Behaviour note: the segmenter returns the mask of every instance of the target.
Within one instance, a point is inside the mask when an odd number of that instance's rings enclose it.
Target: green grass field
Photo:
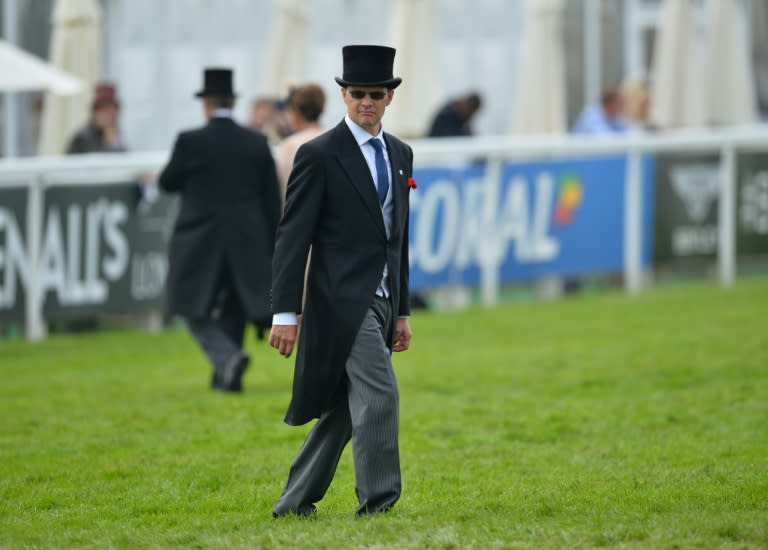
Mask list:
[[[155,335],[124,331],[54,337],[41,344],[0,341],[0,548],[479,548],[768,548],[768,278],[743,280],[729,291],[704,282],[656,289],[633,298],[613,293],[463,312],[418,314],[411,319],[415,334],[412,350],[395,358],[402,399],[401,446],[404,492],[392,514],[357,521],[350,448],[345,453],[335,480],[315,519],[272,519],[270,513],[307,428],[290,428],[281,422],[288,399],[293,365],[263,343],[249,342],[253,360],[242,397],[207,391],[208,366],[183,329]]]

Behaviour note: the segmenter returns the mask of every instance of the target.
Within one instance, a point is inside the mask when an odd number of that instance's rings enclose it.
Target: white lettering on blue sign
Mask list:
[[[412,229],[411,264],[429,275],[448,269],[463,270],[473,266],[499,271],[513,244],[515,259],[520,263],[541,263],[555,260],[560,252],[560,242],[550,233],[556,181],[550,172],[541,172],[536,178],[531,202],[528,182],[521,176],[514,177],[502,188],[499,181],[469,180],[459,186],[451,180],[438,180],[425,187],[424,193],[412,193],[410,206],[417,219],[416,227]]]
[[[0,245],[0,271],[2,271],[2,287],[0,287],[0,308],[9,309],[15,306],[16,300],[16,283],[18,278],[26,291],[26,284],[29,274],[29,268],[28,255],[23,243],[22,236],[15,214],[12,210],[0,207],[0,236],[4,233],[4,247]]]
[[[53,292],[61,305],[83,305],[104,303],[108,296],[108,282],[118,281],[126,273],[130,256],[129,244],[122,227],[128,216],[128,210],[123,203],[100,199],[87,205],[84,212],[80,205],[74,204],[67,206],[63,216],[58,206],[50,206],[43,230],[39,260],[39,285],[41,296],[45,296],[47,292]],[[17,297],[16,280],[20,280],[24,291],[28,291],[30,264],[28,250],[24,244],[18,221],[12,211],[0,207],[0,233],[5,233],[4,246],[0,238],[0,283],[0,308],[9,309],[15,306]],[[107,246],[103,256],[101,249],[102,237]]]

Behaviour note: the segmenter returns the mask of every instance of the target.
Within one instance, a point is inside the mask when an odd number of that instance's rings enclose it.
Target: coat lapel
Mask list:
[[[382,234],[386,235],[382,214],[372,177],[359,146],[343,120],[335,129],[336,137],[339,146],[337,155],[340,165],[371,215]]]
[[[392,177],[391,182],[393,197],[393,221],[391,238],[397,238],[408,200],[407,185],[407,178],[411,175],[407,173],[407,167],[401,149],[389,135],[385,133],[384,135],[387,145],[387,150],[391,166],[391,171]]]

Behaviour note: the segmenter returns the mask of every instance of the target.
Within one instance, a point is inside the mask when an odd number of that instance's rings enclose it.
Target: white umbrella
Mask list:
[[[757,121],[757,104],[755,80],[750,53],[745,6],[741,0],[709,0],[709,48],[707,61],[709,102],[709,121],[714,124],[721,125],[753,123]]]
[[[48,94],[45,99],[38,150],[40,154],[61,154],[73,132],[87,121],[93,86],[102,76],[102,60],[101,11],[97,0],[57,0],[52,17],[53,28],[50,51],[50,62],[57,67],[77,76],[88,85],[88,89],[66,99]]]
[[[54,67],[37,57],[4,41],[0,40],[0,91],[13,92],[47,90],[57,94],[71,94],[76,93],[83,89],[83,82],[76,78]]]
[[[394,101],[388,109],[385,123],[388,131],[405,138],[423,137],[428,130],[428,126],[440,100],[438,85],[439,81],[437,68],[438,60],[434,25],[437,9],[436,0],[395,0],[392,12],[390,35],[391,43],[397,50],[393,69],[394,75],[403,78],[403,83],[396,89]]]
[[[564,133],[566,129],[565,94],[565,75],[562,28],[564,9],[563,0],[527,0],[522,32],[514,101],[512,128],[513,133],[530,134],[551,134]]]
[[[270,38],[266,54],[266,66],[262,88],[263,94],[281,97],[286,95],[290,86],[300,83],[305,76],[305,63],[307,47],[307,39],[310,28],[310,19],[306,10],[306,3],[302,0],[280,0],[275,23]]]
[[[650,117],[653,124],[660,128],[699,127],[706,125],[706,99],[704,71],[700,54],[700,41],[696,31],[696,15],[692,0],[665,0],[661,11],[653,55],[651,85],[651,108]]]

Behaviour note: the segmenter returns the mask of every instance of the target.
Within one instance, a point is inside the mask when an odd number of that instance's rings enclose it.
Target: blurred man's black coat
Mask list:
[[[281,205],[274,161],[265,137],[239,125],[229,118],[214,117],[202,128],[181,133],[177,138],[170,161],[160,175],[159,184],[165,191],[181,193],[181,205],[170,246],[169,299],[172,312],[193,319],[207,316],[223,283],[235,292],[250,321],[264,325],[271,321],[270,296],[272,258]],[[229,277],[222,278],[225,267],[229,268]]]

